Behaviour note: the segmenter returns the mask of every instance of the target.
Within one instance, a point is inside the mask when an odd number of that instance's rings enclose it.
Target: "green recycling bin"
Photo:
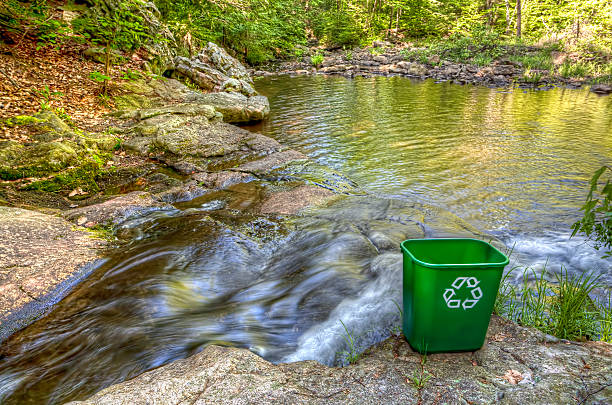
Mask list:
[[[403,303],[404,309],[403,332],[413,349],[421,353],[468,351],[477,350],[483,345],[504,268],[509,261],[505,255],[488,243],[475,239],[445,238],[447,239],[411,239],[400,243],[403,254]]]

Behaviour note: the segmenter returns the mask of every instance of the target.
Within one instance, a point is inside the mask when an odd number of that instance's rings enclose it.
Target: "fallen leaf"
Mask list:
[[[506,380],[511,384],[515,385],[519,383],[522,379],[523,381],[523,376],[519,371],[510,369],[501,378]]]

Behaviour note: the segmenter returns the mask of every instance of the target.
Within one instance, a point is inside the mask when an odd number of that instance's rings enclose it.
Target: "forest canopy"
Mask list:
[[[231,50],[237,56],[251,63],[259,63],[281,57],[300,57],[304,51],[304,46],[319,45],[328,48],[347,48],[370,44],[376,40],[425,43],[429,45],[438,41],[470,40],[480,43],[501,43],[539,45],[553,43],[570,51],[586,49],[609,59],[612,48],[612,0],[176,0],[153,0],[162,18],[185,49],[194,49],[209,41],[218,43]],[[102,33],[97,40],[102,43],[107,40],[110,32],[116,42],[134,48],[144,37],[137,10],[153,5],[143,0],[87,0],[55,2],[44,0],[26,1],[8,0],[0,4],[0,30],[15,29],[25,21],[34,21],[44,40],[53,42],[54,36],[62,34],[62,24],[48,18],[49,10],[61,2],[64,6],[82,7],[102,4],[108,9],[119,10],[114,17],[122,27],[118,30],[112,28],[112,22],[96,17],[88,24],[87,20],[79,19],[76,29],[88,34]]]
[[[608,0],[340,0],[184,0],[176,1],[156,0],[157,5],[165,18],[180,37],[196,41],[216,41],[243,55],[252,62],[259,62],[282,54],[299,53],[299,46],[315,40],[329,47],[346,47],[365,44],[380,39],[402,40],[427,39],[432,40],[471,36],[475,37],[492,36],[499,40],[516,40],[518,36],[523,41],[534,43],[541,41],[564,41],[574,43],[587,42],[608,52],[612,46],[612,1]]]

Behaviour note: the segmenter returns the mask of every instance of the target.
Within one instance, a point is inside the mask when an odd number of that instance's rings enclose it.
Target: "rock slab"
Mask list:
[[[485,347],[475,352],[430,355],[425,358],[414,352],[402,337],[393,337],[372,348],[355,364],[342,368],[332,368],[310,361],[274,365],[244,349],[210,346],[192,357],[177,361],[101,391],[86,401],[70,403],[73,405],[138,404],[252,404],[260,403],[325,404],[355,403],[366,404],[417,404],[424,403],[477,404],[492,403],[507,404],[530,403],[546,404],[577,403],[604,404],[612,398],[612,345],[600,342],[583,344],[552,339],[535,330],[521,327],[495,316],[491,320]]]
[[[28,210],[8,207],[0,207],[0,283],[0,341],[43,314],[46,309],[65,295],[71,286],[87,273],[87,265],[99,258],[101,248],[105,246],[105,241],[92,237],[91,233],[81,229],[75,229],[74,225],[60,218]]]

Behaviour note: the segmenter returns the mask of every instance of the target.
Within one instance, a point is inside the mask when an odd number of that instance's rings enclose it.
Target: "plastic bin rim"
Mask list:
[[[490,267],[505,267],[509,262],[508,257],[489,243],[475,238],[423,238],[421,239],[407,239],[400,243],[401,250],[409,255],[413,261],[424,267],[433,268],[450,268],[473,267],[479,268]],[[406,242],[421,241],[432,241],[435,240],[442,240],[446,241],[453,240],[460,240],[464,241],[466,240],[475,241],[479,243],[485,244],[506,259],[501,262],[473,263],[454,264],[452,263],[436,264],[425,262],[416,258],[404,245]]]

